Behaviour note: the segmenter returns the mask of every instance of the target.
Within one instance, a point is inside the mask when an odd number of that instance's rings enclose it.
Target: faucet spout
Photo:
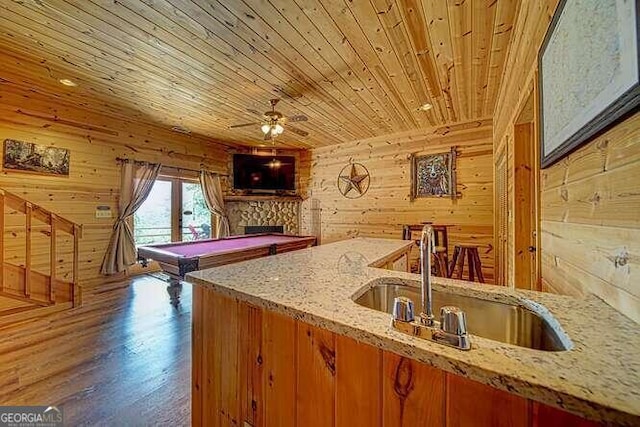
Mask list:
[[[435,324],[432,306],[432,294],[431,271],[431,253],[435,253],[434,236],[434,232],[431,225],[425,225],[421,233],[420,242],[420,254],[421,276],[421,304],[420,323],[426,326],[432,326]]]

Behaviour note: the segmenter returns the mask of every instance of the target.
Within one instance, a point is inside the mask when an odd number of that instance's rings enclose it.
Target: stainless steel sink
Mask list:
[[[467,327],[470,334],[501,342],[537,350],[550,351],[565,351],[570,349],[570,342],[568,338],[562,339],[559,335],[551,326],[548,321],[535,312],[521,305],[499,302],[462,295],[433,288],[433,305],[436,316],[442,306],[456,306],[465,311],[467,319]],[[419,311],[420,297],[419,281],[415,283],[419,286],[411,286],[405,283],[388,281],[375,284],[354,300],[359,305],[382,312],[392,313],[394,298],[400,296],[406,297],[412,300]]]

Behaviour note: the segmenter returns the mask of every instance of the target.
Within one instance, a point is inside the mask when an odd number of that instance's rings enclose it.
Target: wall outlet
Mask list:
[[[95,212],[95,218],[112,218],[112,211],[110,210],[105,210],[97,209]]]

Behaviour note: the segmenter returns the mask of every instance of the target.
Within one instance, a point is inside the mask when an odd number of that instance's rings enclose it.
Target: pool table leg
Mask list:
[[[182,290],[182,286],[181,281],[177,279],[171,278],[169,286],[167,286],[167,292],[170,298],[170,303],[176,308],[180,303],[180,295]]]

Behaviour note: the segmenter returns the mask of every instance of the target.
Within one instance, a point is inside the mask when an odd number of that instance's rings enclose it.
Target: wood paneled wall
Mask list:
[[[637,285],[640,265],[640,148],[640,116],[636,114],[606,132],[560,162],[541,172],[541,221],[540,228],[541,286],[543,290],[572,295],[582,295],[591,291],[634,320],[640,321],[640,289]],[[513,38],[494,116],[494,153],[507,155],[507,171],[502,170],[496,163],[496,176],[507,175],[506,196],[511,211],[514,207],[513,144],[516,119],[535,87],[537,75],[537,54],[559,0],[522,2],[517,15]],[[496,261],[505,272],[505,282],[513,286],[514,270],[514,225],[506,219],[497,214],[497,221],[508,221],[507,252]],[[496,200],[505,199],[504,195],[496,194]]]
[[[596,138],[586,146],[549,168],[542,171],[542,220],[541,224],[542,244],[542,284],[544,290],[571,295],[582,295],[589,292],[594,293],[625,314],[640,323],[640,112],[604,134]]]
[[[94,285],[104,280],[99,271],[103,256],[108,243],[114,219],[95,219],[95,210],[98,205],[110,206],[115,219],[119,193],[120,169],[115,159],[121,157],[157,162],[177,167],[198,169],[202,163],[211,170],[226,173],[228,147],[203,138],[176,133],[163,128],[144,124],[125,118],[113,118],[72,107],[65,103],[63,98],[42,95],[38,91],[12,84],[5,80],[0,80],[0,143],[7,138],[66,148],[71,151],[70,177],[56,177],[13,172],[3,170],[0,176],[0,186],[77,223],[83,224],[84,231],[79,250],[79,279],[82,286]],[[7,257],[19,265],[24,252],[23,240],[9,229],[5,235]],[[50,256],[44,250],[40,261],[36,261],[34,269],[46,271]],[[61,242],[58,262],[62,265],[69,265],[66,259],[70,253]],[[64,269],[58,272],[62,278],[68,272]]]
[[[418,224],[425,221],[449,225],[449,245],[460,243],[475,244],[479,246],[485,279],[493,280],[493,184],[492,127],[489,119],[424,130],[401,133],[313,150],[311,156],[311,181],[309,187],[309,198],[303,205],[303,226],[311,230],[320,219],[321,229],[321,239],[322,243],[358,236],[371,236],[391,238],[402,238],[402,224]],[[449,151],[452,146],[458,146],[457,187],[461,197],[453,202],[450,198],[420,198],[410,202],[411,169],[409,157],[411,153],[424,154]],[[368,168],[371,178],[369,190],[363,197],[356,199],[347,199],[340,194],[337,187],[337,178],[342,168],[350,162],[359,162]],[[315,213],[319,218],[310,219]]]

